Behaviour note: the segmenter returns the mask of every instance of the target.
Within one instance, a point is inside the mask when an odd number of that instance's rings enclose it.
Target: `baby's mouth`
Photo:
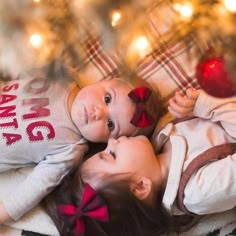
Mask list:
[[[86,108],[85,107],[84,105],[84,119],[86,124],[88,124],[88,113]]]

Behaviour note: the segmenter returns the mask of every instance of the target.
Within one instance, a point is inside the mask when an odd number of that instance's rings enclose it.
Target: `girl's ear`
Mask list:
[[[134,183],[131,183],[130,188],[132,192],[139,200],[143,200],[147,198],[149,195],[151,191],[152,183],[150,179],[146,177],[143,177],[138,181]]]

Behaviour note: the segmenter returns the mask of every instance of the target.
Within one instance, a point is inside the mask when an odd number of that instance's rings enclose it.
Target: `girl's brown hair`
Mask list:
[[[115,182],[111,181],[105,184],[101,189],[97,190],[98,194],[102,197],[108,207],[109,215],[109,222],[105,223],[97,222],[89,218],[85,219],[85,225],[86,229],[85,236],[156,236],[165,233],[174,232],[172,231],[178,232],[183,225],[187,225],[191,222],[192,218],[188,216],[186,217],[174,217],[169,215],[162,206],[161,201],[162,197],[162,193],[158,193],[156,196],[156,203],[155,207],[151,206],[148,206],[138,199],[129,191],[128,180],[121,180],[119,177]],[[83,190],[83,182],[82,182],[79,168],[73,176],[67,176],[63,181],[60,187],[59,187],[43,201],[47,211],[53,220],[59,231],[60,235],[64,235],[68,236],[72,235],[69,227],[57,213],[57,204],[66,203],[78,206],[80,203]]]

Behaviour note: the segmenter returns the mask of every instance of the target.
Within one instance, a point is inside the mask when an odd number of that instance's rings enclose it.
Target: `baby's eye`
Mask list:
[[[107,124],[107,126],[110,131],[114,130],[115,126],[112,120],[108,119]]]
[[[109,102],[110,104],[112,99],[110,94],[108,93],[107,93],[104,98],[105,103],[106,103],[108,106]]]
[[[115,159],[116,159],[116,156],[114,152],[110,150],[109,152],[111,156]]]

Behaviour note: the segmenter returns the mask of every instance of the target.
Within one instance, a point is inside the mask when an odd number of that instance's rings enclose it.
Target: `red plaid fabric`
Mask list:
[[[154,89],[156,88],[161,94],[165,103],[173,95],[175,91],[181,89],[183,93],[187,88],[192,87],[199,88],[195,75],[197,60],[196,58],[189,58],[188,50],[194,49],[194,41],[188,49],[183,43],[167,46],[163,42],[160,48],[161,41],[157,43],[146,57],[139,61],[136,71],[139,76],[151,84]],[[87,57],[86,62],[88,65],[89,70],[93,71],[92,76],[91,73],[89,75],[91,82],[109,77],[113,77],[117,75],[117,66],[119,61],[118,56],[114,53],[107,53],[102,46],[101,40],[95,34],[89,33],[83,44]],[[166,28],[158,21],[161,16],[155,17],[161,12],[159,8],[157,11],[157,7],[151,11],[149,20],[152,27],[152,36],[156,38],[163,34]],[[174,10],[170,9],[164,9],[163,18],[168,19],[170,14]],[[167,24],[169,22],[163,22]],[[92,77],[98,77],[96,78],[90,78]]]
[[[96,35],[88,31],[87,36],[82,44],[82,46],[84,49],[86,53],[87,57],[84,63],[91,66],[88,68],[93,68],[97,73],[94,74],[99,74],[100,79],[104,79],[109,77],[113,77],[117,75],[117,73],[118,57],[114,54],[116,53],[110,53],[106,52],[102,45],[101,39]]]
[[[141,78],[142,78],[158,89],[166,102],[173,95],[175,91],[179,89],[183,92],[189,87],[193,87],[198,88],[199,86],[196,79],[195,74],[195,67],[196,63],[190,66],[188,59],[188,49],[183,44],[179,43],[179,44],[167,47],[164,49],[156,48],[140,62],[137,68],[137,72]]]

